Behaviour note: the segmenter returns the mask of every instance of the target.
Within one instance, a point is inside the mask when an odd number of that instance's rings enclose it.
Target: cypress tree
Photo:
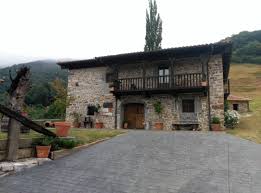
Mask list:
[[[162,21],[159,14],[157,12],[157,7],[156,0],[152,1],[153,0],[149,0],[149,10],[146,9],[146,29],[145,44],[144,51],[150,51],[157,50],[161,49],[162,33]]]

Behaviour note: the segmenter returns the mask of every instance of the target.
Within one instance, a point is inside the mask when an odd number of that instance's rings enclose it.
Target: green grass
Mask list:
[[[72,128],[70,131],[70,136],[72,136],[79,140],[84,144],[89,143],[102,139],[106,138],[110,138],[126,132],[126,131],[121,130],[117,130],[101,129],[100,130],[94,129],[78,129]],[[42,135],[36,132],[32,131],[31,130],[29,134],[22,134],[21,133],[20,138],[34,138],[41,137]],[[6,139],[8,134],[0,132],[0,139]],[[51,131],[55,131],[55,129],[50,129]]]
[[[261,75],[261,65],[249,64],[233,64],[230,69],[231,91],[232,94],[251,98],[252,100],[250,103],[250,109],[251,111],[250,116],[243,115],[237,128],[229,130],[227,130],[227,133],[240,137],[253,141],[257,143],[261,143]]]

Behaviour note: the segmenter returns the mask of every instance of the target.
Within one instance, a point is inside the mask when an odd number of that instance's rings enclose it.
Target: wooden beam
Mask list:
[[[50,136],[56,137],[56,134],[46,129],[40,125],[39,125],[27,118],[19,114],[19,113],[8,108],[3,105],[0,104],[0,112],[8,117],[17,121],[18,122],[19,122],[25,126],[37,132],[45,135]]]
[[[142,69],[144,70],[142,70],[143,84],[143,89],[145,89],[145,82],[146,70],[145,72],[146,67],[146,63],[142,63]]]

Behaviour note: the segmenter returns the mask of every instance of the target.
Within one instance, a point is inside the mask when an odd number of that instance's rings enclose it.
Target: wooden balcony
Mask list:
[[[204,91],[206,88],[206,86],[202,84],[203,78],[203,77],[202,73],[193,73],[189,74],[182,74],[170,76],[149,76],[145,77],[129,78],[119,79],[115,81],[114,86],[113,93],[120,95],[125,95],[147,93],[156,93],[160,94],[163,93],[167,93],[190,92],[195,92]]]

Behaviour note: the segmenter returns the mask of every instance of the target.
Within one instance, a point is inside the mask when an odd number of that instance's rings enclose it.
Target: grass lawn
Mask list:
[[[80,140],[83,144],[90,143],[96,141],[100,139],[109,138],[116,136],[125,132],[127,131],[119,130],[99,129],[101,130],[95,129],[78,129],[72,128],[70,131],[70,136],[74,136],[76,139]],[[21,133],[20,138],[32,138],[41,137],[42,135],[36,132],[32,131],[31,130],[29,134],[22,134]],[[0,132],[0,139],[6,139],[8,134]],[[55,132],[55,129],[51,129],[53,128],[49,129]]]
[[[242,115],[242,118],[240,119],[240,123],[237,128],[231,130],[227,130],[227,133],[235,135],[246,139],[251,140],[257,143],[261,143],[261,65],[249,64],[232,64],[231,67],[230,72],[231,90],[231,94],[247,97],[249,97],[253,100],[250,103],[250,107],[251,111],[249,116]]]

